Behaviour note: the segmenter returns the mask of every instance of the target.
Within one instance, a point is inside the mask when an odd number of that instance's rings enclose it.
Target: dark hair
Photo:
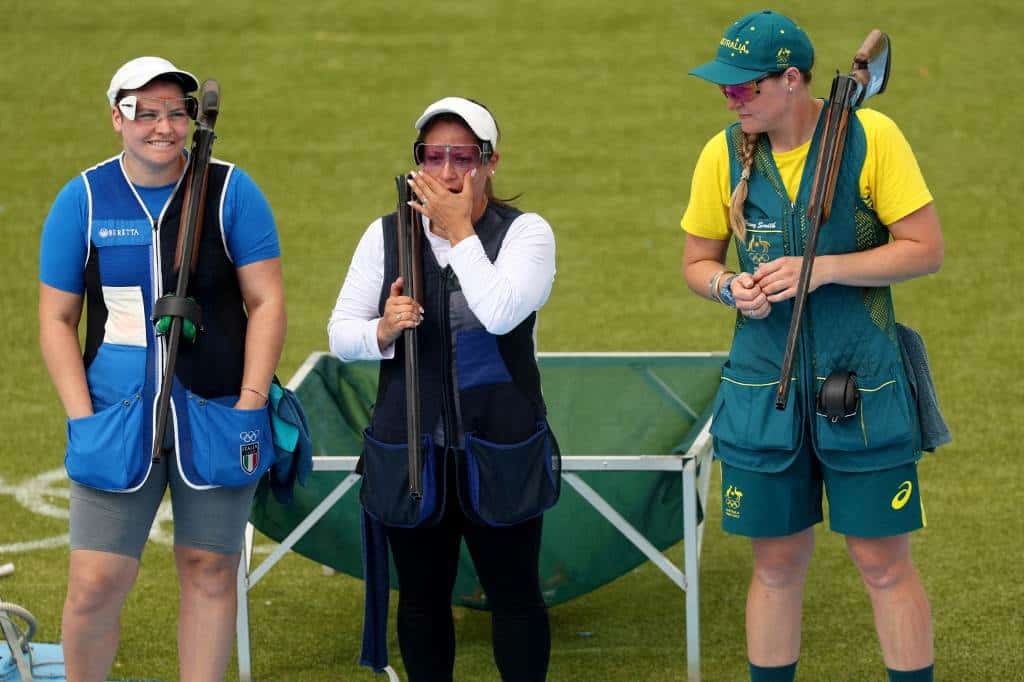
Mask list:
[[[476,136],[464,119],[455,113],[442,113],[431,117],[428,121],[420,130],[415,144],[422,143],[430,129],[438,122],[450,122],[459,124],[470,132],[482,147],[485,141]],[[506,198],[498,197],[493,193],[492,178],[488,177],[485,184],[485,194],[489,202],[503,206],[509,206],[521,197],[522,193]],[[482,107],[490,113],[489,109],[484,104],[469,98],[464,98]],[[500,128],[495,118],[495,126],[498,132],[498,139],[500,139]]]

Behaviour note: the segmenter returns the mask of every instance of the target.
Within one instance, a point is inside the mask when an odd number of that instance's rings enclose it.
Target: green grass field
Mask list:
[[[289,377],[309,352],[326,348],[325,325],[353,250],[367,223],[394,205],[392,176],[409,168],[413,122],[427,102],[459,93],[488,103],[503,128],[498,193],[523,193],[519,206],[543,214],[556,229],[559,276],[540,320],[541,351],[725,350],[732,326],[729,311],[691,295],[681,281],[682,215],[693,165],[705,140],[731,120],[719,93],[685,72],[711,56],[726,23],[761,4],[722,2],[479,2],[162,3],[7,0],[0,29],[0,149],[0,226],[3,275],[0,284],[5,375],[0,430],[0,563],[16,562],[16,573],[0,580],[0,596],[28,607],[41,619],[40,640],[58,640],[68,547],[13,552],[10,546],[66,534],[60,495],[50,498],[55,516],[45,516],[24,484],[63,465],[63,413],[39,356],[36,325],[38,240],[42,222],[57,191],[73,174],[119,151],[103,95],[113,71],[130,57],[156,53],[223,86],[216,155],[242,165],[261,185],[275,210],[284,252],[290,330],[279,374]],[[1014,127],[1024,101],[1016,83],[1024,9],[1010,0],[954,4],[915,0],[832,6],[802,0],[775,5],[800,20],[817,47],[816,93],[825,96],[834,68],[845,69],[866,31],[877,26],[891,34],[895,58],[889,90],[871,104],[897,120],[915,149],[940,211],[946,240],[946,262],[939,274],[895,287],[898,316],[927,338],[940,396],[956,441],[920,465],[929,527],[914,536],[914,555],[933,603],[938,680],[1024,680],[1020,442],[1024,397],[1019,346],[1024,308],[1017,301],[1019,228],[1010,207],[1020,196],[1022,167]],[[604,588],[553,610],[551,680],[677,680],[685,677],[682,595],[649,563]],[[293,555],[252,592],[254,670],[262,680],[373,680],[356,662],[361,624],[362,584]],[[808,581],[800,680],[882,680],[884,674],[866,597],[840,539],[822,528]],[[750,562],[747,542],[723,535],[716,491],[710,500],[702,570],[702,649],[705,680],[744,680],[743,607]],[[125,612],[114,678],[176,679],[174,629],[177,597],[170,546],[153,542]],[[457,612],[459,680],[495,680],[486,614]]]

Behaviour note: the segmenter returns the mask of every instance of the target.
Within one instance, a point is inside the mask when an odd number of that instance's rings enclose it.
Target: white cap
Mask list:
[[[414,127],[418,130],[422,130],[429,120],[440,114],[449,113],[459,116],[479,139],[490,142],[492,149],[497,149],[498,135],[498,130],[496,122],[488,110],[482,106],[465,98],[455,97],[447,97],[430,104],[416,122]]]
[[[120,67],[111,80],[107,93],[110,105],[114,106],[117,93],[122,90],[131,90],[141,88],[158,76],[167,75],[173,76],[181,85],[183,90],[186,94],[199,89],[199,83],[195,76],[189,72],[178,69],[169,61],[160,57],[144,56],[131,60]]]

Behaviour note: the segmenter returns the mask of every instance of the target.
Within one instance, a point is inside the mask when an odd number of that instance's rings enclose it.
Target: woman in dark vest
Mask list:
[[[943,259],[943,242],[936,210],[911,149],[895,124],[879,112],[859,108],[852,114],[831,216],[821,230],[788,407],[780,412],[774,405],[807,230],[808,201],[822,126],[823,101],[810,95],[813,49],[805,32],[788,18],[766,10],[743,17],[726,30],[714,60],[690,72],[721,87],[728,109],[740,119],[705,145],[694,174],[689,204],[681,223],[686,233],[685,280],[693,292],[736,309],[736,330],[717,398],[712,431],[722,468],[723,527],[727,532],[752,537],[754,567],[746,604],[747,649],[751,680],[793,680],[799,654],[802,594],[814,542],[813,526],[822,520],[822,487],[828,495],[831,529],[842,534],[870,597],[884,660],[892,680],[932,680],[933,655],[929,603],[910,556],[909,533],[925,525],[916,465],[925,446],[899,347],[902,330],[895,322],[889,285],[937,271]],[[829,376],[851,376],[861,397],[857,409],[834,420],[819,412],[816,399]],[[741,272],[728,272],[724,263],[730,240],[735,243]]]
[[[487,108],[466,98],[448,97],[431,104],[414,124],[419,133],[412,150],[418,167],[409,180],[419,200],[412,202],[422,218],[423,293],[419,304],[404,294],[398,271],[395,213],[372,222],[356,249],[329,324],[330,348],[341,360],[380,359],[379,391],[371,423],[365,434],[361,498],[368,518],[383,527],[399,577],[398,639],[409,680],[452,680],[455,648],[451,604],[461,540],[465,539],[492,612],[494,657],[503,680],[544,680],[550,649],[549,625],[537,575],[543,511],[556,501],[559,489],[557,448],[547,426],[534,345],[537,312],[549,297],[555,271],[555,243],[550,225],[538,215],[519,211],[494,196],[491,183],[499,162],[497,124]],[[403,330],[418,328],[424,482],[424,499],[417,501],[408,496],[404,359]]]

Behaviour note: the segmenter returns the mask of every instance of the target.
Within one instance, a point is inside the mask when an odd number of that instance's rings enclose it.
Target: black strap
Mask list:
[[[171,294],[167,294],[156,301],[153,307],[152,321],[156,322],[160,318],[167,316],[184,318],[192,322],[198,329],[202,328],[202,308],[194,299]]]

